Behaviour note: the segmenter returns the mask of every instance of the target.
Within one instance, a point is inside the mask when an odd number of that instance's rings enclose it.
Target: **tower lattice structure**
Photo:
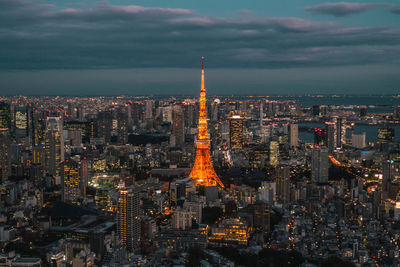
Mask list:
[[[198,135],[196,143],[197,150],[196,151],[196,156],[194,164],[189,176],[190,177],[195,180],[197,185],[208,186],[218,186],[225,187],[221,181],[216,173],[214,169],[210,155],[209,147],[210,141],[208,138],[207,128],[206,107],[206,92],[204,80],[204,57],[202,57],[201,87],[200,94],[200,105],[198,127]]]

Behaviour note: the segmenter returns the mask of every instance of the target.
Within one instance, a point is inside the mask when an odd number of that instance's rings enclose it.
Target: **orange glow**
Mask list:
[[[204,83],[204,65],[202,61],[201,85],[200,98],[199,122],[198,124],[198,135],[196,143],[197,148],[195,161],[189,177],[196,180],[196,185],[209,186],[214,186],[218,185],[224,187],[223,183],[220,180],[213,167],[210,155],[209,146],[210,142],[208,138],[207,128],[206,107],[206,91]],[[204,57],[201,59],[204,60]]]

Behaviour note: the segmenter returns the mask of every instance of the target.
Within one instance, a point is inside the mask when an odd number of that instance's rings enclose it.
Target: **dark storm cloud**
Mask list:
[[[400,6],[388,3],[363,3],[341,2],[335,3],[326,3],[314,6],[306,7],[304,9],[314,14],[335,16],[336,17],[340,17],[363,13],[373,9],[382,8],[388,10],[394,14],[400,14]]]
[[[252,18],[244,17],[232,19],[203,16],[186,9],[148,8],[137,6],[114,6],[104,2],[98,4],[92,8],[56,10],[52,5],[41,5],[21,0],[1,0],[0,5],[0,68],[4,70],[55,69],[125,68],[172,67],[197,67],[200,55],[205,55],[212,67],[231,68],[273,68],[330,66],[372,63],[397,63],[400,58],[400,31],[392,26],[348,28],[331,23],[310,21],[297,18]]]
[[[374,3],[360,3],[340,2],[335,3],[326,3],[318,5],[304,8],[306,11],[310,11],[311,13],[316,14],[330,15],[338,17],[362,13],[367,11],[373,9],[386,6],[386,4]]]

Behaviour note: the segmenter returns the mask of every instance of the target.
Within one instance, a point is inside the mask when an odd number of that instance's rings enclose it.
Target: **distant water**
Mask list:
[[[389,113],[393,112],[393,107],[399,105],[400,105],[400,98],[386,95],[384,96],[368,96],[351,95],[347,96],[323,96],[319,97],[313,96],[270,96],[266,99],[272,100],[285,101],[291,100],[294,101],[298,104],[303,106],[324,105],[331,105],[344,106],[357,105],[355,106],[364,105],[368,106],[366,112],[373,113]],[[242,99],[251,99],[253,100],[257,98],[241,97],[235,97]]]
[[[369,142],[375,142],[377,139],[377,133],[379,128],[383,127],[379,125],[355,125],[352,130],[348,130],[346,131],[346,135],[347,137],[351,137],[352,133],[358,134],[361,133],[365,132],[366,134],[366,141]],[[313,142],[314,138],[314,136],[312,132],[299,131],[299,139],[304,141],[305,142]],[[324,127],[325,125],[321,123],[299,123],[299,126],[303,126],[307,127],[318,128]],[[394,128],[395,130],[395,140],[396,142],[400,142],[400,126],[390,126],[390,128]]]
[[[293,98],[297,103],[303,106],[322,105],[333,105],[344,106],[357,105],[355,106],[363,105],[367,106],[367,113],[392,113],[394,106],[400,105],[400,98],[391,96],[347,96],[335,97],[329,96],[319,97],[303,96]],[[290,99],[290,97],[280,99]]]

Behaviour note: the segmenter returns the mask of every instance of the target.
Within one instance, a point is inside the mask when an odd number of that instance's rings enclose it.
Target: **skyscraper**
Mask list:
[[[343,120],[343,118],[337,117],[335,119],[335,133],[336,147],[340,148],[341,147],[345,144],[346,129]]]
[[[25,106],[16,106],[14,110],[14,125],[15,137],[18,143],[22,143],[24,144],[29,141],[28,136],[29,129],[28,108]]]
[[[63,200],[67,202],[76,203],[77,200],[80,196],[80,167],[79,163],[72,159],[68,160],[66,160],[63,165],[64,169],[63,178]]]
[[[172,132],[175,138],[175,146],[178,147],[183,147],[184,145],[185,140],[184,125],[184,116],[183,111],[181,106],[176,105],[175,107],[174,105],[172,116],[173,114],[172,131]]]
[[[290,167],[288,166],[277,166],[274,171],[274,175],[276,184],[276,193],[279,199],[284,203],[288,203],[290,199],[290,171]]]
[[[334,150],[336,146],[335,131],[335,124],[331,122],[328,122],[326,123],[327,127],[327,146],[329,151],[333,151]]]
[[[271,141],[270,144],[270,150],[269,157],[270,157],[269,161],[271,166],[277,166],[279,163],[279,143],[276,141]]]
[[[131,188],[122,188],[120,191],[120,195],[118,200],[117,227],[118,234],[123,244],[127,249],[131,250],[137,246],[140,238],[140,207],[139,192],[135,188],[129,187]]]
[[[329,160],[328,149],[325,147],[314,147],[312,153],[312,160],[311,179],[313,183],[327,183],[328,181],[328,176]]]
[[[289,136],[290,138],[289,137],[290,146],[295,147],[299,146],[298,145],[298,125],[293,123],[290,124],[289,133],[290,134]]]
[[[11,117],[10,105],[8,103],[4,102],[0,102],[0,131],[10,131]]]
[[[59,117],[47,117],[46,128],[45,146],[46,156],[46,170],[48,174],[55,176],[60,176],[63,168],[62,164],[64,160],[64,141],[63,136],[62,123]]]
[[[214,186],[218,185],[224,187],[218,176],[215,171],[211,160],[209,148],[210,141],[208,138],[207,126],[206,109],[206,91],[204,83],[204,56],[202,59],[201,90],[200,93],[200,105],[198,127],[198,134],[196,143],[197,147],[195,161],[189,177],[196,180],[196,185],[210,186]]]
[[[7,130],[2,132],[0,132],[0,183],[4,183],[8,178],[9,174],[10,176],[11,167],[10,146],[10,136]]]
[[[230,145],[231,149],[242,149],[244,140],[243,135],[243,118],[237,115],[235,115],[230,118],[229,122],[230,130],[229,137],[230,135]]]

